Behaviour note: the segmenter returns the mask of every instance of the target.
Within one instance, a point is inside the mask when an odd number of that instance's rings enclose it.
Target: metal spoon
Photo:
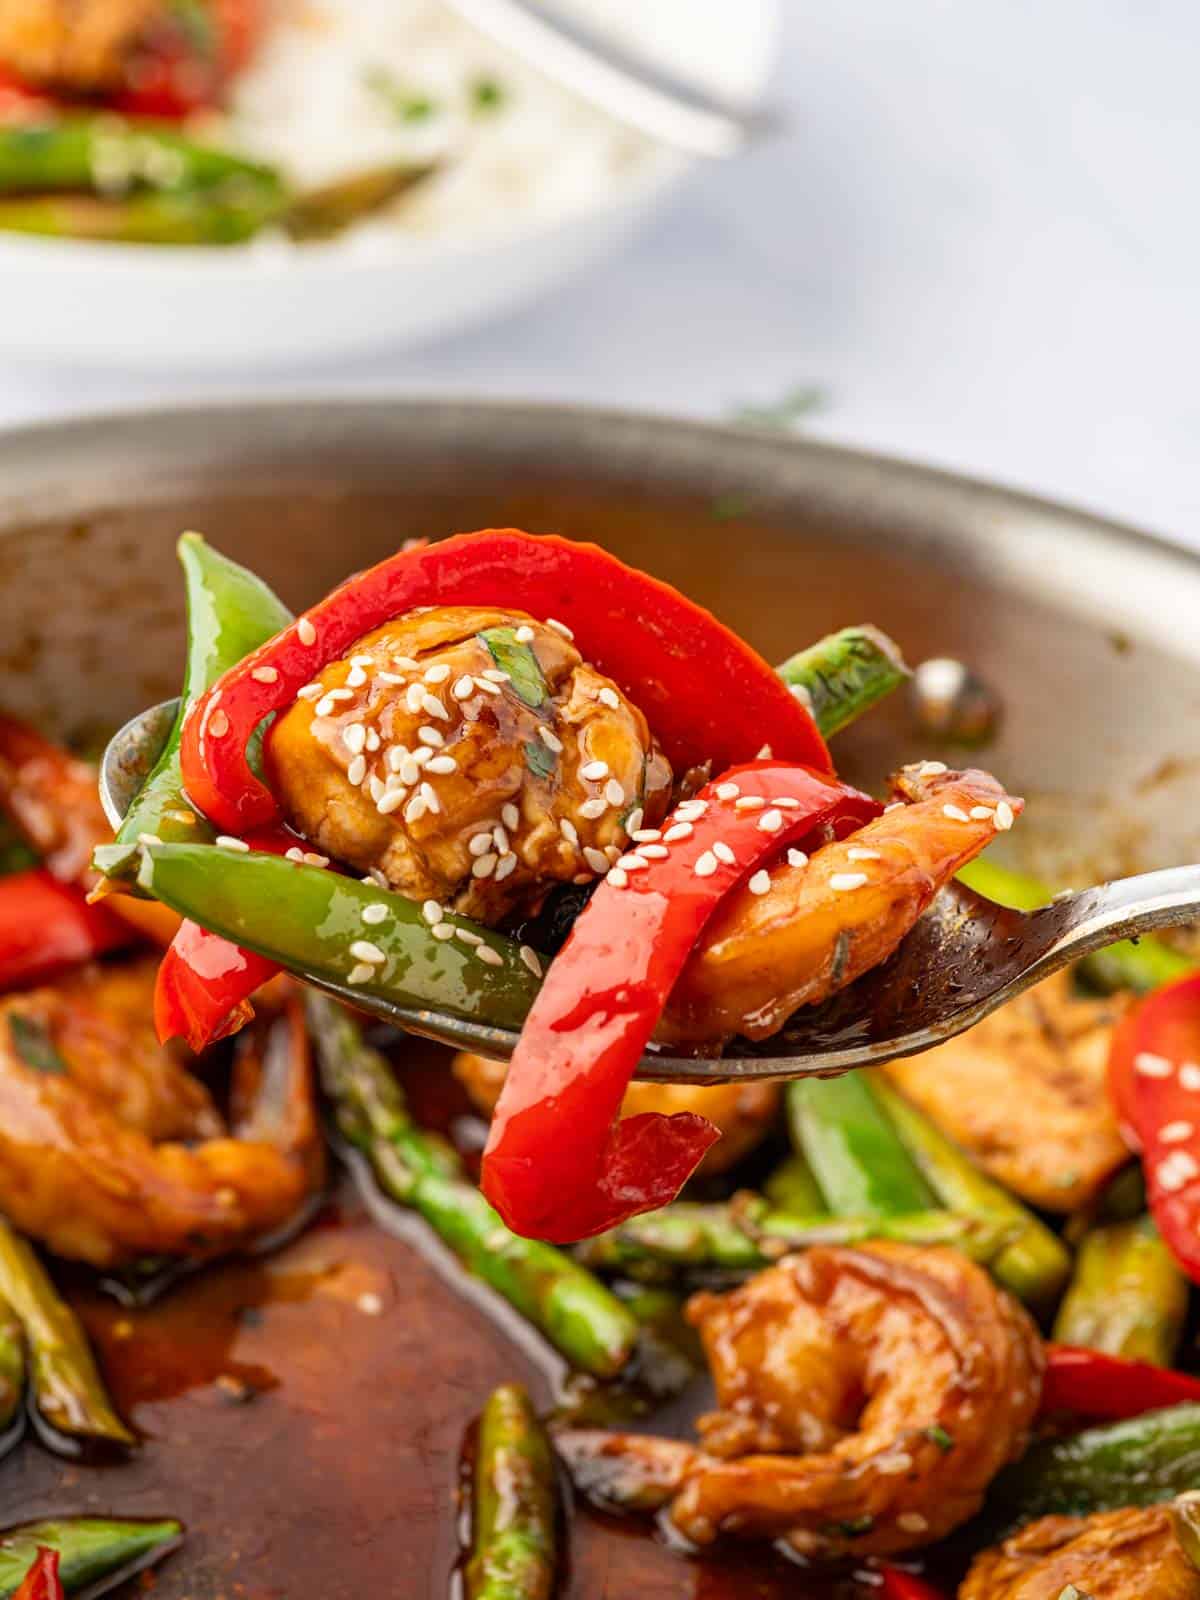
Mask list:
[[[769,112],[735,106],[633,54],[543,0],[446,0],[447,5],[469,23],[551,78],[616,118],[672,147],[701,157],[720,158],[735,154],[747,144],[778,127],[780,119]]]
[[[1057,969],[1124,938],[1194,921],[1200,914],[1200,865],[1193,864],[1128,878],[1060,898],[1029,914],[1000,907],[954,882],[943,890],[891,958],[822,1005],[798,1011],[781,1032],[758,1044],[738,1039],[717,1059],[675,1057],[649,1051],[637,1075],[649,1081],[709,1083],[832,1074],[923,1051],[969,1028],[1000,1006]],[[100,791],[107,817],[116,828],[166,740],[178,702],[167,702],[135,717],[111,741],[101,762]],[[387,1022],[456,1047],[507,1060],[517,1043],[516,1032],[397,1004],[322,980],[306,980]]]

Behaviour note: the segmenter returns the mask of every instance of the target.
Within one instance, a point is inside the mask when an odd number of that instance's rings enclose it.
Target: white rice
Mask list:
[[[557,87],[458,20],[439,0],[275,0],[257,58],[238,83],[224,137],[236,150],[277,165],[297,186],[315,186],[377,165],[437,159],[444,169],[400,200],[386,217],[358,226],[356,239],[401,227],[426,235],[477,237],[525,221],[556,217],[602,203],[653,151],[651,143]],[[628,0],[574,0],[574,9],[599,27],[629,22]]]

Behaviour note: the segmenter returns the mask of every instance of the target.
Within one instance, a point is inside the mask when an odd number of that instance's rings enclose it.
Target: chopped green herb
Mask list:
[[[438,109],[436,102],[426,93],[406,87],[385,67],[375,66],[367,69],[363,74],[363,84],[380,99],[398,121],[412,123],[428,120]]]
[[[550,778],[555,768],[555,756],[550,750],[538,741],[528,741],[524,747],[526,762],[531,772],[536,776],[543,779]]]
[[[875,1519],[871,1514],[866,1514],[855,1519],[827,1524],[824,1531],[835,1536],[846,1538],[855,1538],[864,1536],[872,1531],[875,1525]]]
[[[482,631],[478,636],[486,646],[498,669],[507,673],[513,690],[525,704],[535,709],[543,705],[549,697],[549,690],[536,656],[530,646],[519,641],[513,629],[506,627],[497,627]]]
[[[207,61],[216,61],[219,51],[212,7],[203,0],[172,0],[170,8],[171,18],[179,27],[192,49]]]
[[[827,408],[829,399],[827,391],[817,386],[797,386],[790,390],[776,403],[762,406],[744,406],[735,411],[733,420],[741,425],[765,429],[789,429],[812,414]]]
[[[926,1436],[940,1448],[946,1454],[954,1448],[954,1440],[952,1436],[946,1429],[939,1425],[934,1425],[923,1429]]]
[[[10,1037],[14,1048],[27,1065],[40,1072],[55,1075],[64,1075],[68,1070],[66,1064],[57,1050],[45,1025],[38,1019],[18,1012],[10,1013],[9,1022]]]
[[[473,111],[478,114],[488,114],[500,108],[507,98],[507,89],[497,80],[490,77],[480,77],[474,81],[471,87],[471,103]]]

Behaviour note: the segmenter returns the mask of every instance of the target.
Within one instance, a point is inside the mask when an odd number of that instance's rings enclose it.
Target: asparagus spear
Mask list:
[[[1195,969],[1197,962],[1150,934],[1135,941],[1127,940],[1084,958],[1078,965],[1078,973],[1088,984],[1104,992],[1128,988],[1142,994]],[[1056,891],[1043,882],[980,857],[959,871],[958,880],[987,898],[1015,909],[1032,910],[1049,903]]]
[[[6,1301],[0,1300],[0,1436],[6,1434],[18,1420],[25,1387],[26,1369],[25,1341],[21,1323]]]
[[[506,1384],[493,1391],[480,1418],[474,1477],[472,1553],[465,1569],[466,1600],[550,1600],[554,1588],[557,1559],[555,1470],[551,1444],[525,1390],[518,1384]]]
[[[174,192],[210,188],[238,178],[279,191],[280,179],[273,169],[187,137],[160,124],[138,119],[128,121],[108,115],[75,115],[37,124],[17,123],[0,127],[0,195],[47,195],[55,192],[115,196],[134,189]]]
[[[925,1211],[935,1207],[934,1193],[880,1106],[863,1074],[848,1074],[837,1079],[802,1079],[787,1085],[786,1109],[793,1142],[807,1159],[829,1208],[836,1215],[887,1215]]]
[[[775,669],[785,682],[804,697],[823,736],[832,737],[911,676],[897,645],[886,635],[871,625],[844,628],[794,655]]]
[[[552,1343],[574,1367],[602,1378],[613,1377],[627,1362],[638,1339],[638,1321],[620,1301],[582,1266],[552,1246],[513,1234],[463,1172],[455,1152],[411,1122],[400,1090],[384,1059],[364,1043],[360,1028],[350,1015],[321,995],[309,993],[308,1006],[325,1088],[335,1105],[339,1128],[347,1139],[367,1156],[379,1186],[395,1201],[418,1212],[471,1271],[504,1297]]]
[[[1076,1256],[1074,1274],[1054,1324],[1053,1337],[1056,1341],[1171,1367],[1188,1306],[1188,1284],[1148,1216],[1139,1220],[1095,1227],[1085,1237]]]
[[[436,162],[402,164],[369,169],[294,196],[283,220],[287,232],[298,241],[324,240],[337,236],[355,223],[385,209],[402,195],[437,172]]]
[[[763,1193],[773,1209],[801,1215],[816,1216],[827,1210],[815,1178],[807,1162],[799,1152],[793,1152],[770,1173],[763,1185]]]
[[[137,1439],[119,1418],[108,1395],[79,1319],[57,1292],[31,1246],[0,1219],[0,1296],[8,1303],[23,1327],[29,1355],[29,1378],[37,1413],[54,1435],[77,1441],[108,1441],[132,1447]]]
[[[142,192],[116,198],[101,198],[88,195],[39,195],[0,200],[0,232],[101,242],[171,246],[223,246],[245,242],[285,213],[287,201],[276,185],[237,178],[207,189],[178,192]]]
[[[177,1520],[114,1519],[74,1517],[27,1523],[0,1532],[0,1600],[15,1594],[41,1548],[53,1549],[60,1554],[59,1578],[68,1595],[86,1588],[95,1593],[116,1585],[171,1553],[180,1543],[184,1530]]]
[[[1070,1255],[1061,1240],[1014,1196],[980,1172],[961,1150],[881,1076],[871,1075],[871,1088],[897,1134],[944,1205],[962,1215],[998,1222],[1014,1229],[1014,1236],[991,1264],[993,1275],[1019,1298],[1040,1307],[1054,1301],[1070,1272]]]
[[[787,1252],[820,1246],[851,1245],[878,1239],[927,1246],[937,1245],[955,1247],[975,1261],[990,1264],[1011,1238],[1013,1230],[997,1220],[961,1216],[946,1210],[863,1216],[807,1216],[774,1210],[758,1196],[741,1196],[734,1207],[739,1223],[756,1242],[765,1259],[773,1259]]]

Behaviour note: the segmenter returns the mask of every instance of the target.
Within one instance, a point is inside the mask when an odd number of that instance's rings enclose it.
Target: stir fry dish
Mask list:
[[[349,1181],[379,1220],[403,1216],[456,1264],[457,1282],[501,1311],[498,1342],[520,1323],[557,1373],[549,1406],[514,1378],[463,1409],[463,1558],[452,1580],[469,1600],[553,1600],[568,1573],[573,1518],[623,1518],[702,1566],[730,1549],[769,1549],[797,1568],[797,1593],[915,1600],[1200,1600],[1200,1379],[1187,1371],[1193,1282],[1200,1282],[1200,979],[1186,954],[1150,937],[1091,957],[926,1054],[833,1078],[697,1086],[634,1081],[641,1060],[665,1049],[711,1059],[764,1039],[887,960],[951,879],[1009,905],[1039,905],[1055,891],[980,853],[1012,831],[1024,804],[988,772],[914,760],[869,795],[835,776],[836,733],[905,681],[900,651],[871,626],[844,627],[775,668],[694,601],[593,546],[503,529],[405,546],[295,618],[265,584],[191,533],[180,541],[190,629],[181,701],[115,836],[99,803],[95,766],[14,717],[0,721],[0,1448],[59,1451],[81,1475],[152,1446],[114,1399],[75,1303],[107,1294],[132,1307],[296,1246]],[[125,1517],[49,1517],[0,1533],[0,1595],[96,1593],[175,1551],[185,1533],[170,1505],[146,1504]],[[456,1115],[427,1119],[411,1036],[363,1014],[364,996],[517,1034],[511,1062],[470,1051],[433,1058]]]

